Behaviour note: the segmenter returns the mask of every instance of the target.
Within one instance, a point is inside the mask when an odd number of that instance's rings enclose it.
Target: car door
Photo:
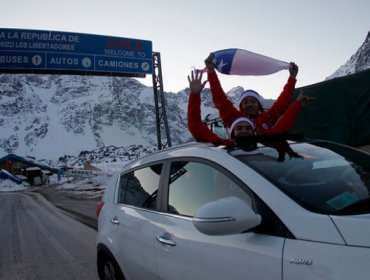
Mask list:
[[[284,241],[284,237],[254,232],[248,232],[231,235],[212,236],[203,234],[196,229],[192,222],[192,218],[198,208],[208,202],[232,196],[236,196],[251,205],[255,203],[253,195],[247,192],[244,186],[229,174],[225,174],[225,170],[211,163],[185,160],[187,161],[172,161],[168,179],[167,198],[168,204],[164,214],[155,223],[154,232],[157,241],[155,245],[158,268],[160,279],[241,279],[282,279],[282,252]]]
[[[285,245],[283,257],[283,280],[290,280],[300,279],[305,280],[336,280],[359,279],[369,279],[370,268],[368,264],[370,253],[369,248],[360,246],[345,246],[336,244],[308,241],[310,240],[287,239]]]
[[[128,279],[157,279],[157,271],[154,248],[153,249],[154,237],[152,220],[155,220],[158,215],[157,206],[157,197],[161,172],[162,170],[162,164],[157,164],[141,168],[139,168],[123,174],[120,177],[117,195],[116,211],[113,220],[116,225],[115,236],[118,248],[117,252],[118,256],[117,259],[123,272]]]

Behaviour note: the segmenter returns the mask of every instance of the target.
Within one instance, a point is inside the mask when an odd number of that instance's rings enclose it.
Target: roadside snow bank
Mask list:
[[[0,183],[0,192],[18,191],[22,191],[30,189],[30,185],[27,183],[23,182],[22,184],[18,184],[8,179],[4,180],[1,180]]]

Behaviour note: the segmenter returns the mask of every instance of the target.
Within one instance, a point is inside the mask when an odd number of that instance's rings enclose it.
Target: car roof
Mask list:
[[[231,153],[235,155],[242,153],[254,152],[262,149],[267,147],[259,143],[254,147],[250,150],[242,148],[227,148],[226,146],[203,142],[188,142],[188,143],[166,148],[165,149],[156,151],[152,153],[133,160],[129,162],[124,166],[124,170],[130,168],[168,159],[173,158],[185,157],[210,158],[216,157],[216,155],[223,157],[228,154],[233,150],[238,150],[240,153]],[[294,142],[289,141],[290,145]]]
[[[166,148],[162,150],[159,150],[152,153],[131,161],[126,164],[124,168],[131,167],[145,164],[163,160],[173,157],[192,157],[196,156],[203,157],[201,156],[207,154],[211,151],[222,150],[226,155],[227,151],[224,146],[217,146],[211,143],[199,142],[188,142],[188,143]]]
[[[262,151],[265,149],[270,149],[269,141],[286,141],[288,145],[303,144],[313,144],[319,142],[326,142],[336,146],[343,146],[341,145],[330,141],[314,139],[300,139],[299,136],[295,139],[289,140],[280,136],[262,135],[264,136],[252,137],[253,138],[247,137],[237,144],[240,146],[232,148],[227,148],[226,146],[203,142],[190,142],[183,144],[165,148],[165,149],[156,151],[150,154],[140,157],[129,162],[124,166],[123,170],[126,170],[130,168],[144,165],[173,158],[188,157],[194,157],[208,159],[213,159],[222,162],[227,154],[234,156],[250,153],[255,153],[257,150]],[[253,140],[255,145],[251,144],[251,139]]]

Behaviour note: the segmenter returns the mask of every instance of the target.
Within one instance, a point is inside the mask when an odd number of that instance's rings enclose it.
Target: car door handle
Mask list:
[[[116,216],[110,219],[111,224],[112,223],[116,225],[120,224],[119,223],[118,219]]]
[[[157,236],[156,239],[158,242],[171,246],[176,246],[176,243],[173,241],[162,236]]]

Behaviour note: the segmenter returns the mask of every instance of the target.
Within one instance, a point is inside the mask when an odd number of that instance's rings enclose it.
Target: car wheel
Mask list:
[[[102,261],[99,266],[99,276],[101,280],[125,280],[125,279],[117,263],[113,260],[108,257],[105,257]]]

